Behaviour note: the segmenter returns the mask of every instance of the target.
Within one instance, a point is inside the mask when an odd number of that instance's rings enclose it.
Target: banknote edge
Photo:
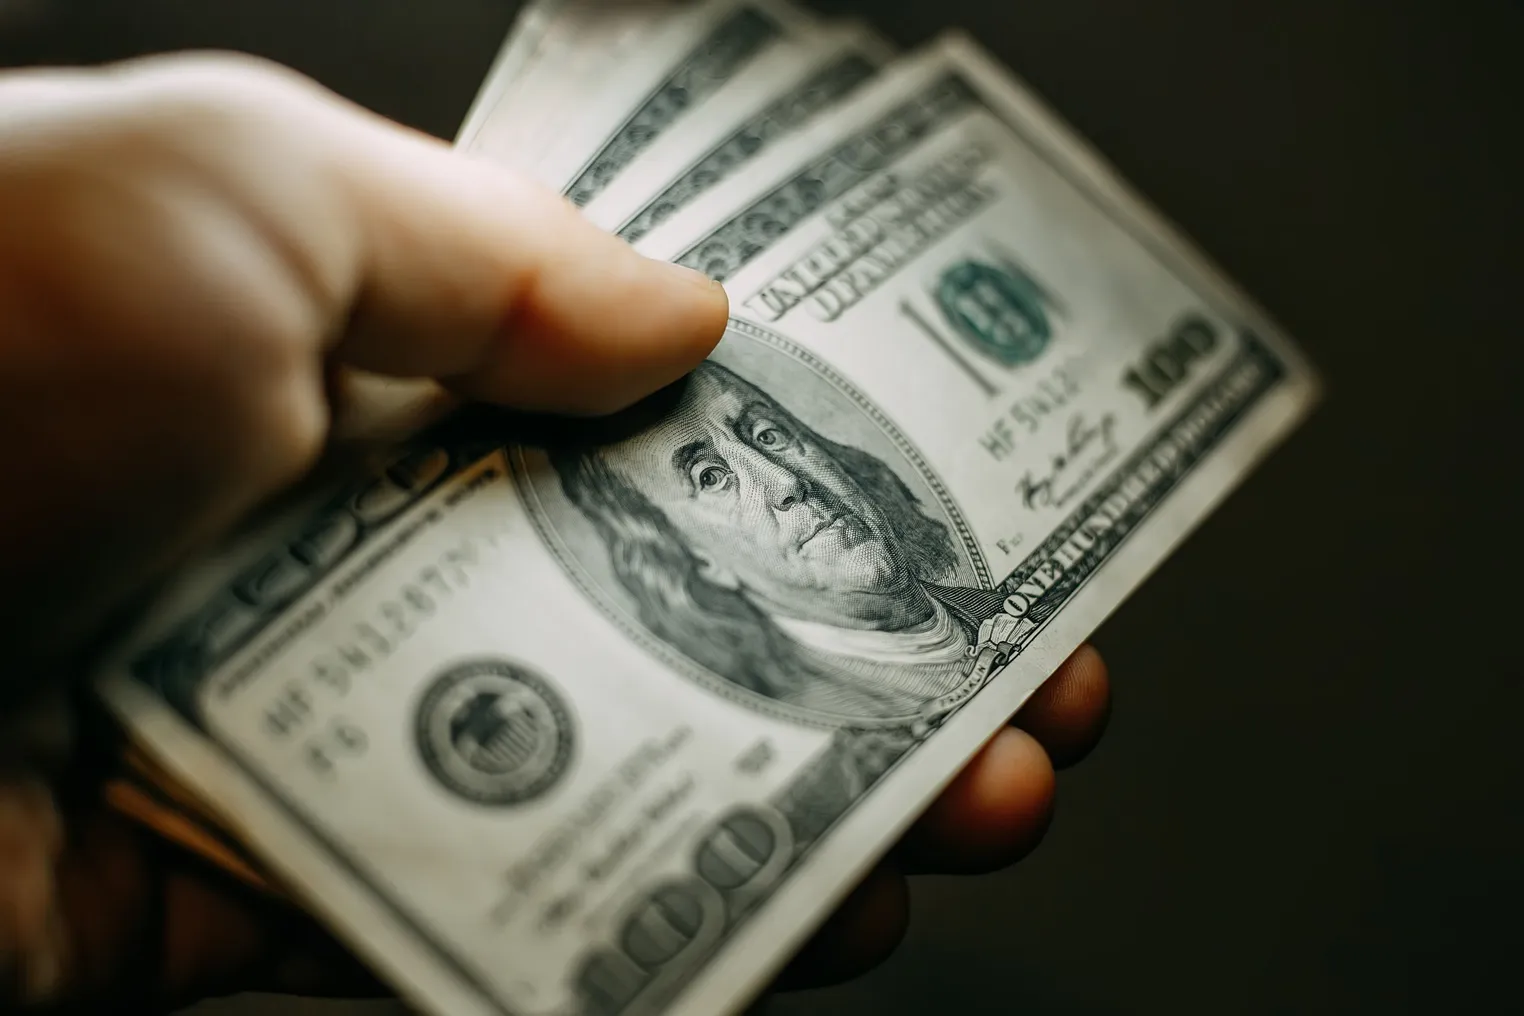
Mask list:
[[[1024,676],[1003,670],[937,734],[937,742],[919,747],[903,767],[881,779],[790,877],[791,884],[737,929],[663,1011],[664,1016],[691,1016],[739,1010],[759,995],[924,811],[1054,670],[1142,587],[1154,572],[1295,433],[1316,407],[1309,377],[1292,373],[1281,390],[1268,394],[1238,425],[1243,428],[1212,450],[1202,471],[1192,473],[1166,496],[1163,513],[1147,518],[1105,563],[1105,579],[1082,587],[1018,658]],[[744,970],[735,969],[735,956],[745,956]],[[870,835],[875,845],[864,852],[862,845]]]
[[[507,92],[517,80],[549,22],[568,0],[527,0],[516,13],[503,42],[498,49],[453,138],[453,144],[457,147],[468,149],[482,128],[490,119]]]
[[[870,40],[852,38],[839,48],[834,50],[812,65],[782,93],[771,96],[755,110],[748,120],[735,124],[716,141],[697,154],[644,200],[635,210],[624,216],[612,232],[629,242],[636,242],[650,231],[650,227],[633,234],[632,228],[639,219],[651,212],[658,202],[667,197],[682,183],[698,171],[751,125],[782,103],[854,56],[863,60],[873,68],[867,76],[831,99],[824,107],[813,112],[806,126],[873,81],[893,59],[893,52],[882,50]]]
[[[1319,407],[1325,389],[1319,373],[1273,317],[1205,253],[1182,228],[1166,217],[1066,121],[1048,108],[1024,82],[989,58],[963,31],[945,32],[927,51],[975,72],[977,87],[994,80],[991,98],[1016,110],[1017,132],[1092,201],[1121,217],[1124,231],[1153,238],[1164,251],[1146,243],[1160,261],[1214,309],[1230,308],[1225,318],[1251,324],[1271,338],[1275,354],[1284,361],[1286,375],[1281,390],[1252,411],[1241,430],[1211,452],[1205,467],[1168,496],[1166,512],[1141,524],[1144,534],[1106,563],[1112,595],[1101,595],[1106,583],[1081,591],[1063,611],[1078,634],[1069,639],[1047,634],[1041,642],[1078,645],[1118,607]],[[779,925],[783,902],[777,899],[731,936],[669,1011],[677,1016],[710,1011],[723,998],[734,1004],[753,996],[830,911],[831,902],[812,906],[810,918],[789,920],[789,932]],[[772,963],[755,975],[751,992],[705,987],[734,979],[725,958],[734,953],[755,954],[774,951]],[[890,836],[879,851],[846,871],[831,872],[832,902],[839,902],[893,840]],[[972,749],[939,783],[918,797],[927,804],[971,755]],[[871,830],[874,824],[854,815],[832,833],[850,840],[845,823]],[[1082,618],[1090,601],[1108,601],[1092,620]],[[933,769],[922,748],[908,765]],[[825,847],[805,865],[826,867]],[[1050,671],[1067,654],[1050,650]],[[772,950],[768,942],[780,935],[789,942]],[[887,783],[879,783],[870,796],[886,796]],[[808,879],[806,871],[791,873],[791,881]],[[917,810],[911,808],[900,829],[907,827]],[[1028,131],[1041,135],[1042,145],[1033,144]],[[738,213],[746,206],[736,201],[730,207]],[[1013,712],[1021,703],[1007,703]]]
[[[753,59],[767,46],[786,40],[813,22],[813,16],[785,0],[713,0],[709,10],[698,16],[705,17],[705,28],[693,41],[692,46],[682,52],[677,61],[662,68],[662,74],[634,104],[626,106],[624,115],[609,133],[600,140],[597,147],[577,162],[564,181],[556,181],[562,192],[580,206],[592,200],[606,183],[586,199],[578,200],[579,186],[643,112],[653,104],[684,68],[695,62],[706,44],[749,9],[772,23],[775,31],[760,41],[731,72]]]
[[[147,737],[153,756],[214,800],[220,797],[203,774],[221,767],[245,802],[223,812],[249,842],[261,844],[260,855],[306,898],[307,905],[326,913],[337,931],[362,955],[372,952],[371,941],[352,929],[363,927],[375,937],[377,923],[352,918],[357,903],[383,919],[390,937],[400,936],[408,952],[390,952],[386,946],[376,946],[373,955],[379,966],[392,976],[408,981],[410,976],[433,979],[415,968],[452,968],[447,951],[382,895],[364,874],[343,864],[321,837],[314,841],[312,832],[257,776],[247,771],[227,745],[195,743],[205,737],[187,728],[173,729],[186,723],[165,704],[148,694],[148,708],[169,724],[169,737]],[[1085,636],[1134,591],[1148,573],[1169,557],[1173,548],[1210,514],[1211,508],[1252,472],[1272,446],[1293,431],[1298,418],[1309,407],[1295,375],[1280,379],[1291,387],[1273,390],[1242,419],[1235,423],[1226,441],[1213,447],[1204,458],[1202,472],[1192,472],[1161,499],[1163,514],[1145,519],[1097,570],[1106,572],[1106,580],[1076,593],[1054,619],[1078,618],[1098,596],[1092,589],[1111,590],[1105,609],[1078,622],[1084,630],[1074,640],[1062,635],[1066,625],[1051,625],[1020,659],[1037,661],[1044,677],[1052,666],[1041,662],[1046,654],[1055,664]],[[804,893],[803,885],[830,863],[831,843],[843,843],[846,831],[860,827],[868,831],[885,824],[881,821],[861,818],[887,806],[873,802],[889,799],[889,783],[894,783],[896,808],[907,813],[896,817],[900,828],[912,821],[917,809],[903,809],[903,779],[891,773],[887,780],[876,780],[872,791],[830,826],[831,835],[802,859],[801,870],[789,872],[789,886],[732,930],[708,964],[695,973],[695,982],[703,982],[710,969],[728,965],[723,957],[743,953],[753,958],[766,944],[745,948],[754,926],[778,920],[768,916],[787,909],[779,898]],[[509,1014],[517,1012],[502,1005],[465,969],[454,969],[416,996],[429,1009],[437,1008],[442,984],[461,980],[476,989],[470,995],[488,1011]],[[919,748],[906,765],[915,771],[941,771],[928,745]],[[1290,419],[1254,424],[1269,412],[1268,406],[1289,400]],[[966,740],[964,762],[993,728],[986,720],[973,724],[980,735]],[[994,688],[990,686],[980,693],[980,704],[961,712],[976,716],[988,713],[992,707],[986,703]],[[939,775],[931,789],[920,792],[928,800],[956,774],[956,766]],[[1143,564],[1137,575],[1118,576],[1119,562],[1141,557]],[[892,840],[894,832],[884,834],[882,847],[856,863],[864,871]],[[329,907],[322,894],[335,895],[336,888],[356,899]],[[1240,461],[1228,452],[1229,446],[1247,441],[1253,446]],[[1204,497],[1182,498],[1182,491],[1203,486],[1202,475],[1210,481]],[[267,817],[253,821],[239,821],[239,808],[247,812],[265,812]],[[843,893],[850,889],[851,878],[837,879],[833,871],[832,884]],[[937,737],[938,744],[959,740],[949,728]],[[694,989],[691,984],[676,997],[675,1005],[682,1006]],[[795,939],[802,939],[814,925],[814,918],[807,918]],[[277,838],[291,841],[289,848],[266,845]],[[210,766],[204,767],[188,756],[205,754]],[[420,956],[415,946],[424,944],[435,957]],[[697,1011],[715,1011],[706,996]],[[768,975],[759,972],[753,980],[764,984]],[[1019,693],[1024,699],[1040,679]],[[1006,704],[1011,712],[1020,704],[1019,699]],[[123,705],[108,694],[113,709]],[[780,946],[779,956],[786,958],[789,948]],[[952,722],[969,725],[970,721],[955,717]],[[1068,648],[1049,649],[1055,641]],[[313,869],[326,869],[311,879]]]
[[[1314,389],[1314,401],[1320,401],[1324,382],[1315,366],[1270,312],[1227,273],[1178,223],[1168,217],[1126,178],[1115,165],[1017,75],[994,60],[966,31],[950,29],[886,67],[876,81],[765,157],[766,181],[729,198],[716,188],[638,241],[635,248],[648,256],[677,261],[730,220],[783,184],[788,171],[807,159],[805,152],[825,152],[840,133],[837,121],[849,121],[853,108],[875,102],[874,89],[890,91],[921,74],[931,84],[939,71],[960,73],[987,101],[986,108],[1112,218],[1135,238],[1150,237],[1160,242],[1143,244],[1198,295],[1212,295],[1209,305],[1236,307],[1245,312],[1224,317],[1247,319],[1261,335],[1267,335],[1295,372],[1306,376]]]
[[[1292,375],[1297,403],[1286,419],[1276,424],[1268,435],[1262,435],[1258,444],[1241,463],[1237,464],[1226,481],[1219,481],[1220,489],[1207,495],[1202,505],[1191,512],[1190,517],[1177,524],[1179,531],[1160,544],[1156,534],[1164,528],[1161,521],[1155,519],[1147,527],[1156,538],[1140,545],[1159,546],[1151,555],[1132,550],[1127,557],[1142,556],[1148,561],[1136,578],[1120,585],[1120,592],[1113,597],[1115,601],[1094,622],[1087,622],[1092,628],[1129,596],[1154,568],[1168,558],[1171,550],[1186,538],[1211,512],[1211,508],[1224,499],[1258,467],[1273,449],[1295,430],[1297,425],[1317,403],[1321,388],[1316,374],[1312,372],[1301,356],[1299,349],[1285,338],[1282,330],[1272,324],[1262,309],[1208,259],[1192,246],[1180,252],[1187,263],[1195,260],[1193,267],[1218,276],[1211,280],[1235,302],[1247,310],[1256,311],[1277,341],[1277,352],[1288,359],[1288,372]],[[1183,232],[1160,217],[1149,229],[1176,248],[1190,242]],[[727,944],[721,956],[735,951],[761,920],[762,914],[757,919]],[[1125,185],[1125,181],[1110,181],[1122,184],[1120,200],[1141,203],[1143,208],[1130,211],[1154,212],[1152,208]],[[1214,462],[1225,461],[1226,445],[1212,452]],[[1176,510],[1181,499],[1178,491],[1171,495],[1170,503]],[[1207,472],[1193,476],[1192,484],[1199,486]],[[1121,557],[1108,564],[1108,570],[1116,571]],[[707,969],[698,976],[700,981],[711,973]],[[769,913],[782,908],[769,908]],[[1141,225],[1150,226],[1146,219]],[[1043,642],[1055,641],[1050,637]],[[1092,592],[1088,598],[1096,598]]]

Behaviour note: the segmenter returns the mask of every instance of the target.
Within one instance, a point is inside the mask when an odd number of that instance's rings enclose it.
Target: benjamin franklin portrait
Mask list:
[[[868,719],[907,716],[962,683],[980,623],[1000,609],[1000,596],[973,584],[968,552],[956,541],[944,510],[928,505],[884,457],[828,433],[808,419],[843,415],[823,412],[818,394],[763,389],[767,380],[712,360],[663,395],[662,405],[616,441],[561,444],[547,454],[561,493],[596,537],[605,575],[622,590],[622,598],[648,633],[711,673],[757,695],[816,713]]]

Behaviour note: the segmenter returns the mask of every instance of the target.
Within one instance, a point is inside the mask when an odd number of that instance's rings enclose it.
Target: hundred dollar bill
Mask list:
[[[545,132],[551,131],[590,94],[596,92],[608,67],[639,55],[635,48],[650,34],[693,5],[693,0],[534,0],[524,5],[465,117],[454,142],[460,149],[488,154],[495,162],[528,172],[543,152]]]
[[[570,24],[577,24],[587,30],[581,33],[590,48],[602,49],[609,45],[609,35],[620,37],[618,28],[609,31],[608,20],[617,17],[613,3],[597,5],[566,0],[530,0],[522,5],[508,34],[456,134],[456,146],[469,150],[489,149],[498,153],[498,161],[505,162],[525,150],[516,143],[540,123],[538,96],[533,86],[535,69],[547,76],[560,62],[546,58],[552,51],[568,49],[564,41]],[[579,14],[596,12],[597,18],[579,18]],[[553,31],[558,22],[564,27],[560,33]],[[555,45],[558,34],[563,40],[562,46]]]
[[[724,277],[736,316],[714,357],[687,379],[615,418],[569,423],[468,409],[417,436],[373,474],[189,573],[101,675],[100,690],[141,744],[285,884],[422,1009],[452,1014],[711,1014],[744,1006],[955,773],[1079,643],[1308,410],[1318,389],[1311,370],[1276,327],[1040,104],[969,42],[954,35],[895,70],[650,233],[642,247]]]
[[[486,155],[498,163],[533,175],[538,162],[563,138],[568,121],[580,119],[586,109],[596,106],[611,69],[644,66],[661,55],[663,32],[692,14],[703,15],[703,0],[537,0],[519,19],[527,24],[511,33],[477,95],[456,140],[457,147]]]
[[[715,32],[709,30],[719,22],[721,39],[734,35],[735,24],[750,24],[754,18],[729,18],[741,5],[711,0],[535,0],[521,10],[512,33],[499,54],[458,135],[457,146],[475,149],[498,163],[529,172],[542,146],[538,131],[553,130],[583,101],[593,101],[605,76],[596,72],[627,58],[642,66],[652,55],[639,49],[646,40],[667,38],[653,47],[656,57],[671,62],[672,52],[687,54]],[[118,776],[106,786],[106,797],[121,811],[245,881],[252,862],[246,856],[229,863],[230,840],[216,822],[184,806],[190,799],[162,768],[144,769],[141,752],[129,752]],[[740,77],[728,78],[712,99],[724,104],[752,89],[769,88],[824,46],[839,47],[842,29],[825,28],[819,39],[795,44],[788,40],[770,42]],[[879,59],[888,49],[863,27],[853,27],[850,34],[857,47]],[[777,22],[798,26],[801,16],[779,3],[765,9],[776,13]],[[265,888],[276,892],[276,885],[265,877]],[[620,91],[618,101],[628,103],[629,93]],[[640,75],[651,78],[653,70],[641,70]]]
[[[559,8],[564,7],[567,0],[529,0],[520,6],[508,36],[496,55],[484,81],[466,114],[456,136],[456,144],[463,147],[471,145],[484,126],[496,114],[497,122],[505,131],[515,118],[506,115],[508,107],[527,68],[531,65],[549,22]]]
[[[642,52],[594,77],[601,86],[573,108],[561,105],[560,137],[537,161],[532,172],[544,182],[561,190],[580,207],[595,198],[629,163],[681,119],[702,104],[772,47],[799,38],[816,23],[812,16],[780,0],[707,0],[672,17],[642,39]]]
[[[633,161],[613,183],[583,209],[588,219],[632,242],[785,138],[868,83],[893,56],[893,45],[864,25],[844,25],[822,32],[793,47],[781,47],[730,82],[699,111],[674,128]]]

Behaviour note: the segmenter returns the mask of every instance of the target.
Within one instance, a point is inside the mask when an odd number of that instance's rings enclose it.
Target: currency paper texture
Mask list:
[[[952,35],[841,95],[643,232],[639,248],[725,280],[734,318],[715,356],[681,383],[613,419],[568,423],[472,408],[416,436],[375,473],[191,572],[109,664],[100,688],[140,745],[420,1009],[443,1014],[707,1014],[737,1010],[754,995],[995,730],[1305,413],[1317,394],[1312,372],[1275,326],[1037,101],[963,37]],[[637,160],[628,111],[600,116],[606,135],[563,147],[564,186],[618,187]],[[639,212],[748,117],[738,110],[668,161],[624,207]],[[641,72],[660,89],[672,74],[666,57]],[[609,100],[649,111],[643,92]]]
[[[704,0],[641,36],[642,59],[619,63],[609,79],[590,66],[576,80],[601,80],[600,96],[615,100],[584,103],[571,123],[552,120],[560,129],[544,149],[528,157],[493,144],[491,128],[480,129],[466,145],[467,150],[521,166],[542,181],[563,190],[576,205],[586,205],[643,150],[771,48],[801,36],[814,23],[812,18],[790,5],[772,0]]]
[[[546,134],[555,131],[565,110],[577,108],[588,93],[598,91],[601,71],[626,59],[644,43],[683,8],[674,0],[532,0],[521,8],[509,37],[494,62],[456,137],[456,145],[468,151],[489,152],[494,161],[528,173],[546,146]]]
[[[844,26],[813,33],[808,41],[776,48],[747,72],[732,78],[720,92],[639,156],[583,209],[590,220],[632,243],[778,143],[871,82],[893,55],[892,46],[863,26]],[[653,193],[652,181],[668,181]]]

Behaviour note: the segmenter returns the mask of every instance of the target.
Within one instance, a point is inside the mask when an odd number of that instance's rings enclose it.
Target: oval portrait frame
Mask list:
[[[516,495],[541,540],[582,595],[623,634],[661,662],[705,690],[757,713],[816,729],[885,729],[906,727],[919,719],[915,714],[882,717],[850,716],[794,705],[742,687],[697,662],[647,628],[584,564],[584,555],[566,542],[540,492],[549,470],[543,449],[515,445],[506,450]],[[732,366],[726,349],[738,340],[759,345],[772,354],[793,361],[793,368],[807,370],[874,428],[882,443],[892,447],[902,461],[888,464],[904,481],[911,480],[905,470],[913,470],[917,485],[932,496],[937,514],[947,524],[960,560],[960,567],[980,588],[993,588],[989,567],[959,507],[927,460],[888,415],[822,358],[780,335],[747,321],[731,318],[724,339],[712,358],[722,366]]]

